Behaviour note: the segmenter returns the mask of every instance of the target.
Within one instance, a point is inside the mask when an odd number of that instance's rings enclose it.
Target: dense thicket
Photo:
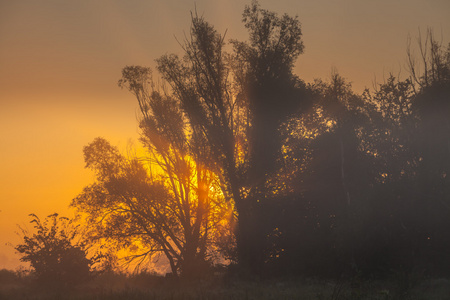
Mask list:
[[[419,46],[428,49],[422,57],[422,68],[410,62],[411,77],[403,81],[391,76],[373,91],[366,90],[360,97],[351,91],[351,86],[339,75],[333,73],[329,84],[318,81],[309,86],[315,95],[312,111],[298,118],[293,118],[282,133],[286,135],[287,159],[291,161],[293,179],[289,180],[292,190],[289,200],[273,218],[280,218],[280,259],[275,265],[285,271],[288,267],[294,272],[325,276],[340,276],[344,274],[384,275],[393,271],[435,273],[448,272],[450,260],[447,250],[449,246],[450,196],[449,192],[450,126],[450,50],[443,47],[434,40],[432,33],[428,31],[427,42]]]

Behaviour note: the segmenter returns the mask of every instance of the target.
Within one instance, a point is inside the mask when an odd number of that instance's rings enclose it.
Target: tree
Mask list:
[[[368,109],[372,125],[370,128],[365,129],[364,146],[364,151],[371,154],[376,162],[374,168],[378,182],[397,182],[408,177],[414,177],[415,169],[418,162],[414,148],[413,141],[418,120],[417,116],[412,107],[414,99],[413,86],[409,79],[402,81],[395,77],[391,74],[385,83],[379,85],[377,90],[373,92],[366,91],[364,95],[364,100]]]
[[[176,122],[164,122],[158,125],[158,121],[154,119],[143,119],[143,122],[150,122],[144,131],[142,140],[151,152],[149,158],[142,160],[135,158],[127,159],[105,140],[100,137],[84,148],[86,166],[94,170],[97,176],[97,182],[88,187],[73,201],[72,205],[87,215],[87,222],[92,227],[93,240],[104,239],[130,252],[129,260],[138,260],[138,266],[161,253],[168,259],[172,272],[176,276],[192,277],[199,276],[205,271],[209,260],[214,258],[213,234],[218,232],[213,230],[219,223],[226,227],[227,214],[223,210],[229,210],[214,182],[215,179],[210,171],[196,164],[194,160],[168,140],[163,132],[167,127],[176,126]],[[154,94],[149,100],[160,109],[167,114],[173,113],[171,102]],[[150,168],[160,168],[151,172]],[[149,165],[144,164],[149,159]]]
[[[426,90],[427,87],[439,85],[450,81],[450,43],[445,50],[441,42],[437,41],[431,28],[428,28],[426,34],[425,40],[422,40],[421,30],[419,33],[417,40],[419,51],[419,59],[414,54],[411,45],[411,37],[408,38],[407,57],[407,65],[410,75],[410,79],[416,91],[421,90]]]
[[[416,189],[418,197],[417,204],[421,212],[421,221],[417,236],[417,243],[422,253],[433,253],[427,257],[422,257],[423,262],[434,266],[435,270],[445,271],[450,263],[450,258],[445,250],[450,246],[449,232],[450,208],[450,147],[450,44],[446,47],[434,37],[432,30],[428,28],[425,40],[421,40],[420,31],[417,43],[419,50],[419,58],[417,62],[410,45],[408,49],[408,63],[411,79],[414,83],[415,95],[412,105],[412,109],[418,119],[414,144],[419,162]]]
[[[178,101],[187,118],[190,129],[205,143],[213,158],[208,166],[218,174],[226,199],[234,199],[238,220],[237,241],[238,258],[241,266],[255,273],[260,272],[265,260],[265,241],[270,230],[268,219],[263,217],[265,210],[264,203],[271,201],[265,192],[265,182],[276,170],[275,163],[282,147],[277,130],[289,116],[298,111],[305,99],[302,95],[302,83],[292,73],[294,62],[303,49],[300,25],[298,20],[287,15],[280,17],[274,13],[261,9],[258,3],[255,1],[244,9],[243,20],[250,34],[249,43],[233,41],[234,54],[230,56],[224,52],[224,37],[201,17],[193,16],[190,36],[182,46],[185,54],[182,60],[177,55],[166,55],[157,60],[159,72],[172,89],[172,97]]]
[[[37,231],[33,233],[27,230],[21,228],[23,239],[23,243],[19,244],[15,247],[16,251],[22,255],[21,262],[29,262],[34,270],[39,283],[46,287],[69,288],[90,278],[90,268],[95,261],[87,258],[87,248],[85,243],[80,239],[79,235],[78,226],[74,225],[72,220],[64,217],[59,217],[56,213],[48,216],[42,221],[34,214],[29,214],[32,219],[30,222]]]
[[[280,180],[287,182],[291,190],[284,204],[278,228],[281,236],[280,264],[292,272],[313,275],[339,276],[343,273],[348,273],[357,268],[354,249],[360,234],[361,224],[367,209],[367,192],[371,177],[369,166],[370,159],[361,149],[363,128],[369,123],[368,113],[363,99],[352,92],[351,85],[334,70],[328,83],[318,79],[307,87],[313,103],[307,112],[290,118],[281,134],[283,139],[284,165],[282,174],[287,174]]]

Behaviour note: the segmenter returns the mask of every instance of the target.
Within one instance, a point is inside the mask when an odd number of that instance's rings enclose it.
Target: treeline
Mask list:
[[[280,134],[285,137],[283,145],[284,155],[278,158],[279,166],[276,178],[290,187],[284,199],[276,196],[264,210],[270,213],[266,220],[272,220],[278,233],[277,246],[271,252],[277,254],[273,264],[281,273],[289,269],[296,273],[324,276],[340,276],[344,274],[362,274],[368,276],[378,276],[396,272],[416,272],[429,275],[448,274],[449,261],[450,223],[450,122],[450,48],[444,48],[434,38],[429,30],[424,41],[419,40],[420,56],[413,58],[409,47],[408,65],[411,77],[401,80],[391,75],[384,83],[378,84],[374,91],[367,90],[361,95],[353,94],[350,84],[337,74],[332,74],[329,84],[319,81],[306,87],[313,102],[310,110],[286,123]]]
[[[150,69],[136,66],[124,68],[119,85],[136,95],[141,113],[142,143],[150,152],[145,162],[138,158],[127,160],[105,141],[99,138],[84,149],[87,165],[98,172],[98,182],[74,200],[73,205],[87,214],[91,223],[96,225],[97,237],[121,242],[123,246],[130,246],[137,237],[141,249],[139,258],[150,257],[155,253],[163,253],[168,260],[174,274],[197,274],[221,256],[237,263],[240,269],[253,274],[300,274],[324,276],[340,276],[346,274],[382,275],[395,270],[446,273],[449,265],[450,218],[450,52],[435,40],[431,31],[416,45],[410,45],[408,51],[409,78],[402,80],[391,75],[386,81],[360,95],[353,92],[350,83],[334,71],[329,81],[320,80],[307,84],[292,72],[296,60],[303,51],[302,32],[298,19],[287,15],[279,16],[262,8],[255,1],[243,12],[243,22],[249,33],[249,41],[230,40],[232,52],[225,52],[225,38],[201,17],[193,16],[190,34],[182,45],[184,56],[164,55],[156,61],[162,85],[155,84]],[[421,50],[416,58],[412,53],[414,48]]]
[[[119,249],[127,249],[128,259],[140,265],[160,256],[166,257],[174,276],[194,277],[206,274],[210,266],[225,260],[242,273],[263,276],[271,274],[334,277],[359,275],[372,277],[386,275],[394,271],[448,275],[450,238],[450,49],[436,41],[431,31],[415,45],[409,45],[407,58],[410,77],[404,80],[390,75],[386,81],[358,96],[352,89],[351,84],[335,71],[327,81],[305,82],[293,72],[293,66],[304,48],[300,23],[296,17],[281,16],[261,8],[256,1],[244,9],[243,21],[250,38],[244,42],[233,40],[229,42],[201,17],[193,14],[190,34],[182,44],[183,56],[168,54],[156,60],[160,80],[153,80],[151,69],[138,66],[124,67],[119,85],[129,90],[137,99],[140,111],[141,142],[148,151],[145,157],[126,157],[104,139],[98,138],[84,148],[86,166],[96,172],[97,180],[71,203],[82,215],[89,232],[83,235],[89,240],[109,244],[109,268],[114,267],[110,254]]]
[[[449,261],[450,183],[448,176],[450,164],[450,115],[449,50],[440,53],[442,61],[447,62],[436,69],[435,79],[422,77],[415,83],[413,78],[403,81],[391,76],[374,91],[366,91],[360,96],[353,93],[349,85],[338,74],[333,74],[330,83],[317,82],[309,86],[313,101],[311,110],[287,124],[284,133],[286,154],[280,161],[278,180],[289,183],[290,190],[284,198],[274,197],[271,201],[270,207],[264,208],[278,233],[277,244],[271,251],[277,254],[272,265],[282,273],[289,269],[294,273],[338,277],[344,275],[362,274],[366,276],[381,276],[396,272],[417,272],[429,275],[448,274]],[[432,35],[428,35],[430,43],[435,46]]]

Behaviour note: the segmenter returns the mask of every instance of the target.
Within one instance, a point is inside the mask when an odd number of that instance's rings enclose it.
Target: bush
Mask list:
[[[86,280],[90,277],[90,268],[93,262],[86,257],[86,245],[78,239],[78,227],[73,225],[72,221],[63,217],[58,217],[57,213],[47,216],[43,222],[34,214],[29,215],[33,218],[30,222],[38,232],[32,233],[21,228],[23,236],[23,243],[16,246],[15,248],[22,256],[20,261],[29,262],[34,270],[38,283],[43,287],[65,288],[72,287]]]

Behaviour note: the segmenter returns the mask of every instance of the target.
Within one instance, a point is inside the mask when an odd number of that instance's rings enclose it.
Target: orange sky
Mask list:
[[[20,241],[15,233],[17,224],[27,225],[29,212],[44,216],[55,212],[70,215],[67,206],[82,188],[93,180],[92,174],[84,168],[82,147],[101,135],[124,150],[130,140],[136,142],[138,135],[136,118],[137,106],[132,96],[116,87],[123,66],[137,64],[154,67],[153,60],[167,52],[180,52],[175,36],[180,40],[189,29],[190,13],[196,2],[197,10],[221,32],[227,31],[228,38],[246,39],[246,33],[241,22],[241,14],[248,1],[238,0],[198,0],[194,1],[166,0],[94,1],[0,0],[0,268],[15,268],[20,263],[9,243],[15,244]],[[261,7],[281,13],[297,14],[302,24],[305,49],[297,64],[295,71],[303,80],[310,81],[318,77],[327,78],[333,66],[354,85],[355,90],[362,91],[364,87],[371,87],[375,76],[379,82],[390,72],[406,75],[405,54],[407,34],[416,35],[419,27],[424,32],[428,25],[434,29],[436,37],[448,43],[450,39],[450,0],[380,0],[376,1],[346,0],[327,1],[321,0],[260,0]]]

